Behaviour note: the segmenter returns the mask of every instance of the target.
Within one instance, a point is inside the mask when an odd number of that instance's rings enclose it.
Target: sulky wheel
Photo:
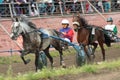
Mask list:
[[[42,50],[39,54],[39,58],[38,61],[39,59],[38,64],[38,68],[41,69],[46,66],[47,66],[47,59],[45,54]]]
[[[81,66],[85,64],[86,63],[86,59],[85,56],[81,56],[80,53],[76,53],[76,62],[77,66]]]
[[[85,64],[86,62],[86,57],[85,53],[84,48],[83,49],[81,45],[80,48],[81,46],[80,50],[76,53],[76,62],[77,66],[81,66]]]

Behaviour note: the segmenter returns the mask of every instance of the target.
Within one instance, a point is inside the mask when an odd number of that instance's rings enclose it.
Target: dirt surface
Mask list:
[[[70,75],[66,75],[58,77],[51,78],[48,80],[120,80],[120,70],[118,71],[114,71],[112,72],[106,70],[96,73],[86,73],[78,74]]]
[[[53,78],[47,79],[48,80],[120,80],[120,70],[112,71],[114,72],[106,70],[103,70],[97,73],[92,73],[94,74],[90,73],[91,74],[87,73],[80,74],[70,75],[66,75]],[[12,65],[13,74],[24,73],[28,72],[29,71],[35,71],[34,62],[34,60],[32,60],[29,64],[25,65],[22,63],[14,63],[10,64]],[[110,61],[113,60],[120,58],[120,48],[114,48],[112,47],[107,50],[106,51],[106,60]],[[75,55],[73,54],[65,56],[64,55],[64,60],[66,64],[67,67],[74,65],[75,65]],[[4,73],[5,74],[8,70],[9,65],[2,64],[1,66],[0,64],[0,73]],[[96,55],[95,61],[97,62],[102,61],[102,55],[100,51],[98,51],[94,54]],[[54,57],[55,68],[56,67],[60,67],[59,62],[59,57]],[[48,67],[50,67],[49,60],[48,62]]]

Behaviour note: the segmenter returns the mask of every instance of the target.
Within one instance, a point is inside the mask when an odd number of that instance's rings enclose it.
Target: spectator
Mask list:
[[[65,0],[57,0],[56,3],[57,1],[59,5],[59,9],[61,13],[65,13],[66,8],[65,3],[66,3]]]
[[[54,1],[55,0],[48,0],[47,3],[47,8],[48,14],[49,12],[52,16],[55,10]]]
[[[120,6],[120,0],[117,0],[117,5],[118,5],[117,7],[119,10]]]
[[[37,1],[34,0],[29,0],[31,6],[30,13],[31,16],[38,16],[39,14],[38,10],[37,10],[35,2]]]
[[[21,10],[23,10],[23,14],[28,15],[29,15],[29,7],[28,0],[23,0],[23,4],[21,5],[23,5],[23,9]]]
[[[3,3],[3,0],[0,0],[0,3]]]
[[[47,14],[46,11],[47,6],[45,2],[47,1],[41,0],[37,0],[39,12],[41,14],[45,14],[46,15]]]
[[[92,13],[93,11],[93,10],[91,6],[87,1],[85,6],[86,8],[86,13]]]
[[[98,4],[98,9],[100,12],[104,12],[102,0],[98,0],[97,6]]]
[[[111,6],[114,11],[116,9],[118,5],[117,4],[117,0],[111,0],[111,4],[112,2]]]
[[[2,2],[3,4],[3,0],[0,0],[0,18],[3,14],[4,3],[3,5]]]
[[[22,0],[15,0],[15,4],[16,2],[15,6],[17,15],[23,14],[23,5],[24,1]]]
[[[70,1],[66,1],[66,13],[69,14],[70,14],[71,10],[72,12],[73,2],[74,4],[73,0],[68,0]]]
[[[2,0],[4,1],[3,4],[4,2],[3,6],[4,4],[3,9],[2,13],[3,12],[2,14],[6,16],[7,17],[11,16],[10,15],[9,4],[5,4],[8,3],[10,3],[10,0]]]
[[[117,33],[118,32],[117,28],[115,24],[113,24],[113,20],[110,16],[108,19],[107,17],[107,25],[105,26],[105,30],[107,30],[108,35],[113,41],[117,41],[114,39],[116,39]]]
[[[72,11],[76,12],[74,11],[79,11],[80,9],[81,4],[80,6],[79,3],[80,5],[80,1],[76,0],[73,0],[72,9]]]
[[[104,8],[105,12],[111,12],[111,4],[110,0],[104,0]]]
[[[74,32],[72,29],[72,28],[69,27],[69,21],[67,19],[63,19],[61,23],[62,25],[62,29],[61,27],[60,31],[63,35],[61,36],[66,40],[70,42],[74,41],[73,40]]]

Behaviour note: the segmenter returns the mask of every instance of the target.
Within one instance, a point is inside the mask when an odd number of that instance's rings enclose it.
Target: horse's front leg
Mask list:
[[[49,52],[49,48],[48,48],[44,50],[44,52],[49,60],[51,64],[52,69],[54,66],[53,59]]]
[[[36,73],[39,68],[39,50],[37,50],[35,54],[35,61]]]
[[[103,42],[100,42],[99,40],[99,45],[102,51],[103,61],[105,61],[105,48],[104,50]]]
[[[30,61],[30,59],[25,60],[24,56],[28,54],[28,52],[22,51],[20,51],[21,55],[20,56],[24,63],[25,64],[29,63]]]
[[[95,54],[94,54],[96,49],[98,45],[99,44],[95,42],[91,45],[93,45],[92,52],[93,58],[95,58]]]
[[[63,50],[59,51],[60,57],[60,66],[61,64],[63,68],[66,68],[66,65],[63,59],[63,55],[62,51]]]
[[[83,44],[79,44],[79,45],[83,45],[85,52],[89,60],[90,62],[91,60],[91,54],[88,50],[87,45]]]

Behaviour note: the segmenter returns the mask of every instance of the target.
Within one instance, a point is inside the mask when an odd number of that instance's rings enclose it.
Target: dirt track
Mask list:
[[[120,69],[119,71],[111,72],[107,71],[103,71],[99,73],[95,74],[84,74],[70,75],[59,77],[53,78],[49,80],[90,80],[88,79],[93,80],[104,80],[102,79],[107,80],[120,80],[120,74],[119,76],[120,72]],[[34,71],[34,60],[33,60],[27,65],[22,64],[24,63],[16,63],[10,64],[12,65],[13,73],[15,74],[20,73],[24,73],[30,71]],[[111,47],[110,49],[106,50],[106,60],[114,60],[120,58],[120,48],[115,48]],[[74,65],[75,65],[75,56],[73,53],[72,55],[64,56],[65,64],[66,62],[67,67]],[[0,65],[0,73],[6,73],[8,71],[8,67],[9,65]],[[95,61],[98,62],[96,61],[101,61],[102,59],[102,55],[100,51],[98,51],[94,54],[96,55]],[[60,67],[59,64],[59,60],[58,58],[60,57],[55,57],[57,58],[54,58],[55,67]],[[48,68],[50,65],[48,60],[48,62]]]

